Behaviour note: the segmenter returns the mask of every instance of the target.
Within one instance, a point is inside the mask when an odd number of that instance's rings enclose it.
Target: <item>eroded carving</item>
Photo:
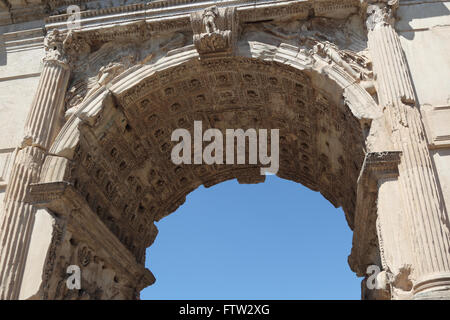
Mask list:
[[[52,29],[47,35],[44,39],[44,46],[46,54],[44,60],[49,61],[55,61],[67,63],[67,57],[65,57],[64,47],[63,44],[65,37],[58,29]]]
[[[192,13],[191,16],[191,23],[194,35],[193,40],[196,48],[200,55],[201,56],[217,56],[230,55],[234,53],[237,34],[237,30],[238,26],[235,8],[217,8],[217,6],[212,6],[200,12]]]
[[[395,19],[394,15],[397,8],[398,8],[399,2],[398,0],[386,0],[382,1],[371,1],[367,8],[367,16],[366,25],[368,30],[374,30],[377,26],[386,25],[393,25]]]

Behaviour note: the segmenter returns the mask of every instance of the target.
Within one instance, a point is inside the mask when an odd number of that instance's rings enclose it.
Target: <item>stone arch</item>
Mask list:
[[[215,98],[216,107],[188,115],[211,115],[222,108],[221,101],[238,103],[233,111],[246,117],[207,119],[205,128],[219,124],[247,127],[256,123],[269,127],[280,127],[286,132],[281,145],[289,155],[278,174],[318,189],[333,202],[344,207],[347,219],[354,232],[350,266],[360,276],[365,276],[362,285],[362,298],[414,299],[449,298],[450,244],[448,221],[448,203],[440,179],[446,179],[433,157],[434,149],[445,145],[433,132],[438,121],[425,131],[428,115],[422,114],[401,40],[395,28],[398,1],[273,1],[269,3],[223,1],[210,8],[210,2],[171,0],[127,5],[108,9],[81,12],[81,28],[67,30],[66,15],[51,16],[46,19],[43,68],[26,123],[22,140],[15,153],[7,184],[0,224],[0,297],[4,299],[27,298],[138,298],[138,290],[156,280],[144,266],[138,252],[156,236],[156,228],[149,221],[143,236],[136,240],[140,225],[132,235],[120,224],[122,213],[136,224],[153,209],[145,204],[121,199],[117,193],[136,197],[140,193],[161,196],[164,192],[147,192],[154,181],[144,174],[145,186],[136,173],[139,166],[149,171],[148,159],[164,152],[168,146],[154,141],[166,131],[151,132],[145,122],[153,115],[137,111],[161,99],[151,110],[163,110],[156,125],[178,124],[177,112],[201,106],[198,90],[206,85],[205,100]],[[242,182],[258,182],[263,178],[252,168],[234,168],[225,173],[212,166],[209,179],[187,177],[177,169],[181,176],[155,180],[156,186],[180,191],[174,199],[166,201],[156,217],[164,216],[183,200],[183,192],[173,184],[191,182],[209,184],[236,177]],[[84,290],[67,292],[64,282],[66,266],[72,264],[83,265]],[[378,266],[377,285],[373,290],[366,285],[369,264]],[[314,143],[308,145],[315,153],[304,158],[301,139],[313,138]],[[227,88],[217,83],[225,73],[236,81],[236,85]],[[301,170],[301,161],[313,162],[309,174]],[[352,182],[335,185],[342,173],[348,173],[342,181]],[[186,98],[168,102],[184,91]],[[176,175],[173,168],[164,170],[163,175]],[[39,267],[35,263],[34,252],[39,252]],[[312,130],[301,132],[308,122]],[[66,106],[66,122],[61,121]],[[350,165],[353,160],[363,164]],[[338,148],[330,153],[327,148]],[[110,168],[102,171],[100,165]]]
[[[170,132],[179,126],[192,130],[193,121],[202,119],[204,128],[234,129],[261,128],[280,128],[280,177],[301,183],[314,190],[319,191],[336,207],[342,206],[351,229],[355,228],[355,212],[357,205],[357,182],[369,144],[371,122],[381,119],[381,112],[368,92],[338,64],[332,63],[292,45],[282,44],[277,47],[260,43],[249,43],[248,49],[233,56],[210,59],[200,59],[193,45],[174,50],[152,65],[137,65],[116,77],[107,87],[103,86],[88,95],[75,113],[71,115],[55,140],[44,162],[39,183],[31,186],[31,195],[35,204],[48,208],[58,216],[69,234],[64,241],[89,244],[115,272],[125,279],[127,289],[117,289],[128,299],[155,280],[144,266],[145,250],[155,239],[157,232],[154,222],[171,213],[183,203],[187,194],[202,184],[210,186],[225,180],[237,178],[240,183],[257,183],[265,180],[256,165],[175,165],[170,162],[170,151],[174,144],[170,139]],[[56,294],[57,283],[48,280],[48,291]],[[67,245],[62,256],[71,256],[69,252],[81,250],[76,246],[72,249]],[[95,231],[107,234],[97,245]],[[105,253],[104,248],[112,248],[114,243],[116,251]],[[95,227],[87,226],[89,220]]]

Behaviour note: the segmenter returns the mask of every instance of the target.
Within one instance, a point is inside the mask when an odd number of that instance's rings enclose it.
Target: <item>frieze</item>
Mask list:
[[[143,4],[133,4],[126,6],[98,10],[80,11],[82,31],[92,33],[90,30],[96,29],[100,32],[108,33],[108,23],[117,25],[117,14],[122,13],[121,19],[124,28],[134,28],[133,24],[138,20],[145,21],[149,25],[148,30],[152,32],[177,31],[188,30],[190,25],[189,15],[193,12],[201,11],[210,6],[210,2],[204,1],[198,1],[186,7],[173,7],[168,3],[161,5],[154,2]],[[241,23],[293,18],[305,19],[311,16],[317,16],[345,18],[359,10],[361,2],[356,0],[312,1],[302,1],[279,3],[275,3],[268,1],[259,1],[255,5],[254,1],[241,1],[227,0],[217,4],[218,8],[236,8],[238,18]],[[55,28],[62,29],[66,28],[65,24],[69,16],[68,14],[46,17],[47,30]],[[176,18],[167,18],[169,13]]]

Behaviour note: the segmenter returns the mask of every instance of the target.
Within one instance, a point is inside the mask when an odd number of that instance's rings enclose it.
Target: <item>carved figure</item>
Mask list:
[[[361,79],[361,74],[355,71],[340,55],[338,51],[334,48],[332,44],[328,43],[324,42],[326,43],[317,43],[314,47],[314,52],[322,56],[325,56],[329,58],[334,62],[345,69],[346,71],[356,79]]]
[[[202,20],[206,33],[210,34],[211,33],[219,31],[216,25],[216,20],[219,14],[218,9],[216,6],[211,6],[213,7],[206,8],[203,13],[202,16]]]

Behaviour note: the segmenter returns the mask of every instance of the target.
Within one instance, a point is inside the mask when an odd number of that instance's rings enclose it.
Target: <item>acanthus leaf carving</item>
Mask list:
[[[369,1],[367,8],[367,14],[366,25],[368,30],[374,30],[377,26],[382,25],[393,25],[395,18],[395,12],[399,5],[398,0],[381,0],[376,1]]]
[[[58,29],[53,29],[48,33],[44,39],[44,44],[45,54],[44,61],[53,61],[65,64],[67,64],[67,58],[65,54],[63,46],[64,36]]]
[[[78,60],[87,55],[92,50],[86,40],[78,36],[78,34],[71,30],[66,33],[62,32],[57,29],[52,29],[46,36],[44,39],[45,56],[43,61],[52,61],[68,67],[73,68],[73,64]]]

